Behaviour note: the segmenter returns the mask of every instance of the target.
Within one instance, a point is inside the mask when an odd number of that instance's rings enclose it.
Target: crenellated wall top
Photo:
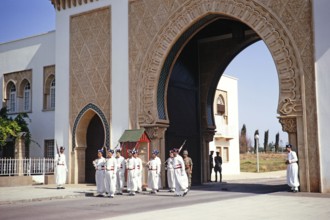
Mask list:
[[[79,6],[83,4],[87,4],[99,0],[51,0],[51,2],[54,6],[55,9],[59,11],[61,10],[65,10],[67,8],[75,7]]]

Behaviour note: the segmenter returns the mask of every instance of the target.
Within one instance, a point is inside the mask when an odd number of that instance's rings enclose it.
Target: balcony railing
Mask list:
[[[39,158],[31,159],[33,158],[19,159],[5,158],[1,158],[0,161],[0,176],[21,176],[40,175],[53,174],[54,172],[54,158]]]
[[[231,139],[235,138],[234,131],[233,127],[231,126],[223,125],[216,128],[216,134],[215,132],[216,137],[220,137],[224,138]]]

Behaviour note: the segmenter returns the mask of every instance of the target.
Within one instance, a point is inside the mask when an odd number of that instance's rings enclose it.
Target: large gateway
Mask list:
[[[174,146],[180,146],[184,139],[194,162],[193,184],[208,181],[209,159],[209,143],[213,138],[216,128],[213,115],[213,101],[218,82],[226,68],[236,55],[250,45],[258,41],[264,41],[273,57],[277,70],[279,82],[278,118],[299,156],[301,190],[309,192],[330,192],[330,174],[326,170],[330,163],[326,155],[330,154],[330,139],[326,129],[330,121],[328,92],[330,76],[329,52],[329,32],[327,27],[330,16],[328,12],[330,5],[329,1],[297,0],[290,1],[256,0],[85,0],[52,0],[56,13],[56,31],[55,35],[56,51],[54,63],[56,72],[56,94],[56,106],[62,106],[55,109],[55,139],[63,141],[63,145],[68,146],[69,182],[74,183],[84,182],[91,178],[91,171],[84,168],[99,145],[114,148],[125,129],[144,129],[150,139],[150,150],[155,149],[159,150],[161,159],[165,162],[166,152]]]

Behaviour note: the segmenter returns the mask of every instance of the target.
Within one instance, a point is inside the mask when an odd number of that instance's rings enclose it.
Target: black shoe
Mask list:
[[[109,198],[114,198],[114,196],[112,195],[110,195]]]
[[[66,188],[62,186],[61,189],[65,189]]]
[[[57,189],[61,189],[61,187],[57,187]]]
[[[189,191],[187,188],[183,194],[183,196],[186,196]]]

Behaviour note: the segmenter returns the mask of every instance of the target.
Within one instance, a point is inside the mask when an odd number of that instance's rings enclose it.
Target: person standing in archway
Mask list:
[[[116,160],[113,156],[114,150],[110,149],[109,148],[105,166],[105,187],[106,191],[110,198],[114,198],[114,194],[116,190],[116,180],[117,164]]]
[[[185,158],[183,158],[185,166],[185,170],[188,178],[188,187],[191,188],[192,175],[193,165],[192,159],[188,156],[188,151],[186,150],[183,151],[183,157]]]
[[[183,159],[179,154],[179,149],[175,148],[173,150],[174,155],[173,160],[173,164],[175,175],[175,196],[184,196],[188,193],[189,189],[188,184],[188,179],[185,170],[185,165]]]
[[[117,165],[116,182],[116,195],[121,195],[123,194],[123,190],[125,177],[125,172],[126,168],[125,159],[122,155],[121,157],[121,153],[120,149],[117,149],[116,152],[116,159]]]
[[[152,154],[151,158],[147,164],[148,168],[148,188],[150,188],[152,194],[156,194],[158,189],[158,185],[160,169],[161,169],[160,165],[157,159],[156,160],[156,156],[158,153],[155,149],[152,153]]]
[[[169,157],[166,161],[167,178],[168,182],[169,192],[174,192],[175,190],[175,178],[173,163],[173,159],[174,155],[173,154],[173,150],[170,150],[169,153]]]
[[[136,190],[137,190],[136,177],[136,161],[134,157],[133,156],[134,150],[129,150],[128,153],[128,157],[126,160],[127,178],[127,191],[128,191],[130,196],[135,196]]]
[[[105,192],[105,165],[106,161],[104,157],[103,156],[103,150],[102,149],[98,150],[97,156],[99,157],[93,161],[93,165],[94,165],[96,171],[95,174],[95,178],[97,189],[97,196],[99,197],[103,197]]]
[[[137,171],[136,169],[136,175],[137,191],[135,192],[140,193],[142,192],[142,174],[143,170],[141,157],[140,159],[138,155],[138,150],[135,150],[133,156],[135,159],[136,167]]]
[[[219,152],[216,152],[216,156],[214,157],[214,161],[215,165],[214,166],[215,178],[215,182],[219,181],[218,180],[218,172],[220,177],[220,182],[222,182],[222,158],[219,154]]]
[[[55,167],[56,181],[57,189],[65,189],[64,185],[66,181],[66,176],[68,169],[67,171],[66,158],[64,152],[65,148],[62,146],[61,145],[59,152],[55,157]]]
[[[158,163],[160,168],[160,170],[158,174],[158,188],[157,192],[159,192],[159,188],[160,189],[162,188],[161,177],[161,160],[158,156],[159,152],[158,150],[153,150],[153,152],[156,156],[155,159]]]
[[[287,184],[291,187],[291,191],[294,192],[298,192],[298,187],[300,186],[298,176],[298,158],[296,152],[292,150],[292,146],[293,145],[289,144],[285,146],[288,153],[287,156],[286,165],[287,163]]]

